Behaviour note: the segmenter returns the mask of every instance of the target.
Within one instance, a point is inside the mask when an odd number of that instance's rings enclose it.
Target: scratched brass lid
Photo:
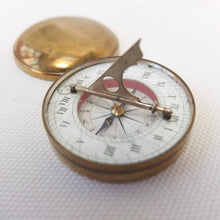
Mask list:
[[[113,32],[103,25],[95,21],[86,18],[76,17],[58,17],[39,22],[29,28],[19,37],[14,46],[14,52],[15,58],[19,66],[26,72],[39,78],[50,80],[54,80],[64,73],[65,71],[74,66],[89,60],[102,57],[117,55],[118,47],[118,42],[117,38]]]

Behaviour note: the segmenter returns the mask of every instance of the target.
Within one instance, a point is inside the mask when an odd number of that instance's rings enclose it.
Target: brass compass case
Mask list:
[[[42,109],[42,115],[44,126],[51,142],[59,156],[71,167],[79,173],[98,180],[112,182],[127,182],[139,180],[157,173],[165,168],[170,164],[176,160],[184,148],[184,144],[192,128],[195,117],[195,104],[193,96],[187,84],[175,73],[164,66],[149,60],[141,59],[143,60],[138,61],[137,66],[147,67],[152,66],[162,68],[175,83],[182,88],[187,98],[189,105],[189,110],[190,108],[188,123],[186,129],[176,143],[172,145],[164,151],[159,152],[150,158],[134,161],[122,163],[118,162],[114,163],[102,162],[89,159],[73,152],[58,141],[51,130],[49,123],[49,106],[51,102],[53,94],[57,93],[60,85],[73,76],[78,74],[80,71],[82,72],[88,68],[95,66],[98,70],[102,64],[108,63],[112,64],[118,61],[118,57],[111,57],[109,58],[103,58],[87,62],[75,67],[56,80],[49,89],[44,99]],[[96,138],[103,141],[103,148],[107,139],[105,141],[105,133],[99,136],[89,131],[86,133],[91,137],[91,142]],[[113,142],[117,147],[120,148],[120,142]],[[66,91],[71,95],[71,89],[66,87]],[[78,108],[78,113],[74,113],[77,119],[80,113]],[[141,147],[148,148],[148,144],[146,141],[146,145]],[[82,97],[84,93],[80,93],[79,96]],[[73,137],[78,134],[72,133]],[[84,133],[85,128],[81,126]],[[158,119],[164,122],[165,119]],[[121,139],[126,141],[126,137],[123,139]],[[80,123],[83,123],[80,118]],[[73,110],[71,111],[75,112],[77,111]],[[151,126],[154,127],[153,123]],[[158,139],[157,141],[162,141]],[[93,147],[91,143],[91,148]]]

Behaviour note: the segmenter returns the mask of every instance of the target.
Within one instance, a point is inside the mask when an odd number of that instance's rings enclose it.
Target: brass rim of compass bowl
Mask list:
[[[195,118],[196,109],[195,105],[195,101],[193,96],[189,88],[185,82],[175,73],[173,71],[162,65],[153,61],[142,59],[139,63],[144,63],[151,62],[159,65],[165,68],[171,72],[170,76],[176,80],[183,88],[187,95],[190,101],[191,115],[192,119],[187,130],[178,143],[163,153],[151,159],[136,163],[129,164],[115,165],[111,165],[87,160],[72,153],[67,150],[61,145],[57,142],[51,134],[47,126],[46,118],[44,116],[44,112],[47,112],[47,107],[50,99],[57,86],[68,77],[79,70],[92,65],[100,63],[109,62],[115,62],[119,57],[110,57],[90,61],[73,68],[64,75],[55,81],[51,86],[47,92],[44,99],[42,109],[42,115],[43,123],[49,138],[52,144],[59,153],[64,157],[67,164],[72,164],[70,167],[74,168],[78,172],[82,174],[98,180],[114,182],[128,182],[144,178],[145,177],[150,176],[158,172],[176,160],[184,148],[184,144],[191,131]]]
[[[176,161],[181,154],[184,149],[185,149],[184,145],[183,145],[175,152],[166,159],[160,163],[158,164],[152,165],[151,167],[147,167],[146,169],[134,171],[132,172],[119,173],[97,172],[90,169],[84,168],[83,167],[76,164],[62,153],[53,144],[53,147],[54,151],[59,159],[69,167],[80,174],[95,180],[106,182],[117,183],[127,183],[142,180],[144,179],[155,175],[167,168],[170,165]]]
[[[14,46],[14,54],[17,64],[26,72],[36,77],[48,80],[54,80],[56,79],[69,69],[88,60],[117,55],[118,51],[118,41],[116,36],[112,31],[102,24],[90,19],[79,17],[58,17],[42,21],[30,27],[19,37]]]

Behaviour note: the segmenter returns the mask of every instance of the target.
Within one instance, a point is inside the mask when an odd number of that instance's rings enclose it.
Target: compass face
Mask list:
[[[141,133],[143,133],[146,128],[146,126],[149,127],[148,132],[153,129],[158,124],[156,119],[158,115],[157,113],[153,114],[145,109],[136,107],[130,105],[120,104],[119,107],[122,111],[120,115],[115,115],[111,110],[116,104],[117,102],[95,96],[93,95],[85,94],[81,96],[77,109],[78,109],[78,115],[79,119],[85,128],[91,132],[97,135],[109,137],[116,139],[120,138],[120,140],[126,139],[125,142],[129,138],[133,139]],[[124,83],[127,89],[133,94],[139,97],[141,101],[151,103],[156,100],[158,102],[156,95],[145,85],[137,81],[133,80],[124,79]],[[117,85],[114,80],[105,80],[104,83],[106,88],[115,89]],[[105,126],[105,119],[108,119],[109,117],[111,121],[110,124]],[[104,128],[102,126],[104,122]]]
[[[127,165],[141,163],[152,159],[164,154],[182,141],[192,126],[195,112],[193,98],[188,88],[182,80],[175,74],[165,67],[151,61],[142,60],[136,65],[129,67],[123,74],[124,83],[128,90],[142,101],[152,103],[156,101],[162,106],[172,109],[173,113],[169,120],[164,119],[157,111],[153,114],[148,110],[122,103],[120,103],[85,93],[72,93],[69,86],[73,83],[88,87],[100,77],[114,62],[114,58],[107,58],[94,62],[90,62],[80,66],[71,70],[60,78],[52,85],[45,98],[43,109],[43,118],[46,129],[52,139],[61,147],[77,157],[91,162],[112,165]],[[112,79],[107,79],[104,83],[105,87],[113,90],[117,88],[117,83]]]

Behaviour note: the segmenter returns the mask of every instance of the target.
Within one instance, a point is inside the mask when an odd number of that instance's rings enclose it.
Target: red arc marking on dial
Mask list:
[[[126,88],[135,89],[136,89],[144,94],[145,94],[154,102],[155,100],[159,104],[158,98],[157,97],[153,91],[145,85],[137,81],[132,80],[128,79],[124,79],[123,81]],[[118,87],[118,84],[116,80],[112,79],[109,79],[104,81],[104,84],[106,88],[117,87]],[[81,97],[78,103],[77,110],[78,113],[82,103],[92,94],[85,93],[81,96]]]

